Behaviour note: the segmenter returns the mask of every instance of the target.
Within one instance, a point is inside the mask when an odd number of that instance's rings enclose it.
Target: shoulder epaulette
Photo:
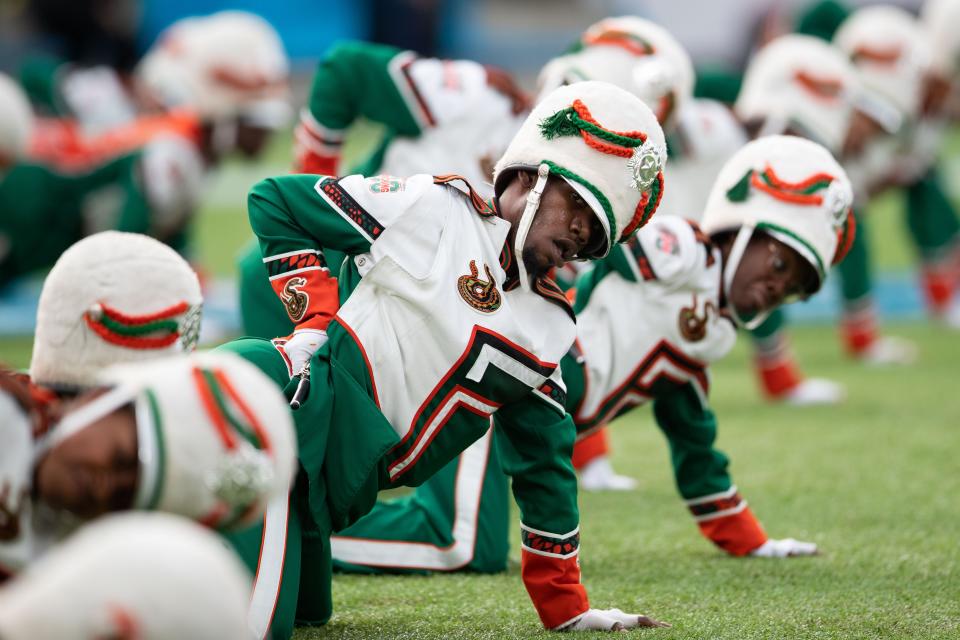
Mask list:
[[[548,301],[562,308],[575,323],[576,317],[569,301],[558,285],[551,278],[542,277],[536,279],[534,285],[534,289],[538,295],[542,296]]]
[[[474,209],[482,216],[491,216],[495,214],[493,207],[486,201],[482,197],[463,176],[455,174],[447,174],[434,176],[434,183],[440,185],[448,185],[460,192],[464,196],[468,197]],[[466,191],[452,183],[460,181],[466,189]]]
[[[702,230],[696,222],[687,218],[686,221],[692,229],[697,242],[703,245],[706,250],[706,266],[710,267],[714,264],[715,260],[713,253],[714,245],[711,238],[705,233]]]

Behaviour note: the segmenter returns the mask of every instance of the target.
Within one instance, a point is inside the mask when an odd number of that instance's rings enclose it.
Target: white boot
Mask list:
[[[943,324],[948,328],[954,330],[960,330],[960,296],[955,296],[949,307],[944,313],[942,317]]]
[[[908,340],[893,336],[882,336],[877,339],[858,356],[861,361],[871,366],[908,365],[912,364],[917,360],[918,350],[915,344]]]
[[[799,541],[791,538],[785,539],[768,539],[764,544],[750,552],[750,555],[755,557],[778,558],[819,555],[819,551],[816,543]]]
[[[608,457],[604,455],[593,459],[580,470],[580,486],[587,491],[631,491],[637,487],[637,481],[632,478],[615,473]]]
[[[837,405],[844,401],[846,397],[845,388],[840,384],[823,378],[807,378],[784,395],[783,400],[788,404],[799,407],[827,405]]]

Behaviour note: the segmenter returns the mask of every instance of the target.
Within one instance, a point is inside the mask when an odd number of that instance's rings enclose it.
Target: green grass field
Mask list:
[[[956,389],[960,343],[953,334],[920,326],[897,326],[895,332],[918,342],[923,364],[911,369],[863,369],[839,357],[832,330],[821,327],[797,328],[794,342],[810,372],[844,381],[851,397],[841,408],[797,410],[763,404],[758,397],[744,344],[714,371],[714,400],[720,424],[720,447],[730,455],[736,483],[772,537],[794,537],[818,542],[824,553],[819,557],[782,560],[729,558],[702,538],[673,488],[665,441],[643,407],[617,422],[612,430],[616,468],[640,479],[640,491],[624,494],[581,494],[582,572],[594,605],[643,612],[673,623],[674,628],[634,632],[655,638],[960,638],[960,576],[957,453],[960,449],[960,403],[949,394]],[[440,575],[429,577],[335,577],[335,617],[325,629],[300,631],[296,638],[465,638],[544,637],[519,578],[519,552],[515,543],[511,568],[504,576]]]
[[[758,396],[745,343],[714,370],[714,405],[720,420],[720,446],[730,455],[736,482],[771,536],[814,540],[824,550],[821,557],[789,560],[730,559],[702,539],[673,488],[665,443],[645,408],[619,420],[612,431],[616,468],[640,479],[641,489],[629,494],[582,494],[582,573],[594,605],[647,613],[673,623],[673,628],[635,633],[658,638],[960,638],[960,398],[957,394],[960,356],[960,335],[923,323],[889,327],[891,332],[918,342],[921,360],[914,368],[868,370],[843,359],[833,327],[826,325],[796,327],[791,334],[806,372],[845,382],[850,398],[840,408],[795,410],[764,404]],[[509,572],[499,576],[335,577],[335,616],[326,628],[300,630],[295,638],[466,638],[545,637],[519,578],[517,544]],[[242,208],[246,186],[221,180],[218,199],[207,206],[197,220],[197,254],[208,271],[228,277],[238,248],[250,238]],[[903,238],[897,196],[886,196],[873,206],[870,231],[880,269],[901,271],[912,266],[911,250]],[[22,368],[29,362],[30,338],[0,339],[0,360]],[[280,141],[271,156],[273,165],[282,167],[287,141]]]

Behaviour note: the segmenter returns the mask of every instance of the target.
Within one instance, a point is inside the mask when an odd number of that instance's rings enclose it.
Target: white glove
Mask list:
[[[750,552],[750,555],[755,557],[776,558],[781,558],[799,556],[811,556],[819,553],[816,543],[799,541],[791,538],[777,540],[773,539],[768,539],[764,544]]]
[[[322,330],[312,329],[298,329],[290,336],[282,346],[291,363],[291,368],[293,375],[298,375],[309,361],[313,355],[328,339],[326,332]]]
[[[627,614],[616,608],[604,610],[591,608],[577,619],[574,623],[563,628],[562,631],[619,631],[639,627],[671,627],[669,623],[658,621],[647,616],[636,614]]]

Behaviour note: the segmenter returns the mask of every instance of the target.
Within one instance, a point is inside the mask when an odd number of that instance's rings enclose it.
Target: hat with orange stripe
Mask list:
[[[61,255],[45,279],[39,301],[30,375],[35,384],[54,388],[81,389],[93,385],[98,371],[112,364],[147,360],[190,351],[195,347],[199,333],[202,297],[198,278],[187,262],[171,248],[152,238],[140,234],[106,231],[86,237],[73,245]]]
[[[15,160],[24,153],[27,147],[33,125],[33,114],[26,96],[18,84],[6,74],[0,73],[0,164]]]
[[[518,170],[536,171],[539,177],[527,197],[527,203],[516,232],[514,251],[522,256],[526,237],[540,204],[540,198],[550,173],[562,178],[589,204],[605,233],[606,241],[596,255],[578,255],[582,259],[591,259],[605,256],[616,242],[626,241],[651,218],[658,206],[663,192],[663,169],[667,155],[663,132],[652,110],[633,94],[607,82],[585,81],[558,88],[542,99],[527,118],[496,165],[494,173],[495,193],[500,194],[506,186],[506,177]],[[530,287],[523,260],[518,263],[521,286]]]
[[[66,416],[52,432],[43,449],[50,448],[107,415],[123,407],[132,406],[135,412],[140,470],[133,508],[176,513],[217,529],[231,529],[250,524],[262,516],[268,502],[289,492],[296,465],[296,442],[289,407],[279,387],[254,365],[230,352],[198,352],[190,355],[108,368],[97,379],[111,390]]]
[[[692,97],[695,74],[689,55],[676,38],[661,26],[642,18],[626,16],[606,18],[587,28],[571,51],[550,61],[541,71],[539,81],[541,91],[545,93],[559,86],[587,80],[607,81],[635,94],[653,110],[663,128],[668,131],[675,123],[677,114]]]
[[[753,234],[759,230],[790,246],[814,268],[820,289],[831,265],[839,263],[850,249],[855,233],[854,217],[850,212],[853,199],[852,187],[844,170],[826,148],[814,142],[794,136],[766,136],[748,143],[729,160],[719,174],[710,193],[701,225],[702,230],[711,235],[726,232],[737,233],[724,267],[724,293],[730,300],[730,288],[741,259]],[[767,315],[748,319],[736,318],[736,309],[730,308],[738,322],[750,328],[758,326]]]
[[[848,56],[856,68],[864,87],[894,107],[903,118],[911,119],[917,117],[921,106],[924,75],[930,68],[932,56],[927,34],[917,19],[903,8],[893,6],[879,5],[858,9],[845,20],[836,33],[833,40],[836,46]]]
[[[0,636],[6,640],[164,640],[168,639],[213,640],[251,638],[246,622],[251,586],[250,576],[237,556],[225,545],[221,537],[180,517],[159,513],[127,513],[100,518],[81,529],[33,563],[0,590]]]
[[[932,49],[932,68],[938,73],[947,78],[960,76],[960,31],[957,27],[960,22],[960,0],[926,0],[921,11],[921,19],[928,36]]]
[[[900,116],[893,107],[871,92],[865,91],[854,66],[837,47],[811,36],[790,34],[772,40],[753,57],[745,73],[743,84],[734,106],[735,113],[743,123],[760,123],[759,135],[783,134],[790,131],[811,139],[825,146],[832,152],[839,153],[847,136],[855,108],[864,112],[892,133],[900,126]]]

